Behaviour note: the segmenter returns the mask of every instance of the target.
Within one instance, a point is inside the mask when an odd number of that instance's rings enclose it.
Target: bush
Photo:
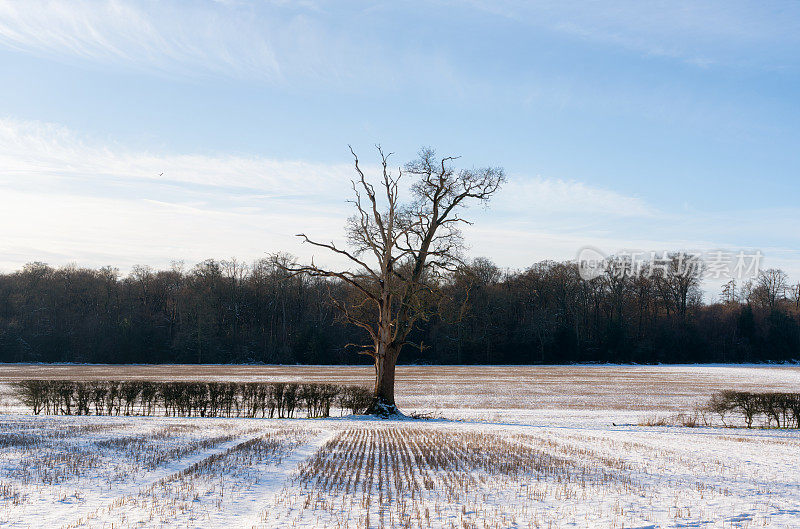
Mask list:
[[[364,414],[371,405],[373,400],[373,396],[371,392],[365,388],[358,386],[340,386],[337,399],[340,410],[347,410],[354,414]]]
[[[328,417],[334,404],[355,414],[365,413],[373,399],[371,393],[361,386],[338,386],[330,384],[264,383],[253,382],[229,383],[218,382],[76,381],[24,380],[12,385],[17,398],[35,414],[90,415],[155,415],[162,412],[165,416],[233,417],[293,417],[297,410],[303,410],[307,417]]]
[[[49,394],[48,381],[36,380],[24,380],[13,385],[14,392],[20,401],[25,405],[31,408],[33,414],[37,415],[44,410]]]
[[[800,428],[800,393],[790,393],[768,392],[758,393],[728,390],[713,395],[706,406],[707,410],[717,414],[724,426],[726,414],[733,414],[742,420],[747,428],[752,428],[755,421],[759,418],[764,427],[771,427],[774,421],[775,427],[794,428]]]

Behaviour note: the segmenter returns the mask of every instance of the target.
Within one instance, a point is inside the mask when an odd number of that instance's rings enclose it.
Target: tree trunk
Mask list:
[[[383,346],[379,345],[379,351],[375,358],[375,363],[376,379],[374,389],[374,401],[368,412],[370,414],[385,416],[400,414],[395,403],[394,390],[395,374],[396,362],[399,351],[396,346]]]

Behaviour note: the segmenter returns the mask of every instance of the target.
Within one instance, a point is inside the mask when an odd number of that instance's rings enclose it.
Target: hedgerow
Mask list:
[[[705,410],[717,414],[724,425],[733,425],[737,422],[742,423],[748,428],[752,428],[754,424],[760,424],[765,427],[800,428],[800,393],[770,392],[753,392],[729,390],[714,394],[707,404]]]
[[[329,417],[332,408],[337,407],[344,413],[363,414],[371,404],[372,395],[365,387],[314,383],[274,382],[197,382],[175,381],[165,382],[129,380],[125,381],[24,380],[13,384],[14,391],[19,400],[35,414],[70,415],[153,415],[198,417],[293,418],[300,411],[307,417]]]

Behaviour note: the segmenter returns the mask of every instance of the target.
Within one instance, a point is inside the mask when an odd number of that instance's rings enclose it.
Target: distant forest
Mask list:
[[[523,271],[505,272],[486,259],[477,259],[444,278],[439,290],[446,293],[410,338],[422,348],[405,347],[399,363],[476,364],[516,364],[584,362],[655,363],[784,361],[800,358],[800,297],[783,272],[772,269],[743,284],[728,283],[718,303],[703,303],[697,276],[606,274],[590,281],[580,279],[576,263],[544,261]],[[341,283],[321,278],[289,277],[268,258],[248,265],[237,261],[206,260],[190,269],[180,266],[158,271],[137,266],[124,278],[116,269],[54,268],[35,262],[16,272],[0,275],[0,362],[173,363],[240,363],[244,362],[336,364],[372,363],[347,344],[365,342],[366,333],[343,322],[331,298],[343,299],[351,294]]]

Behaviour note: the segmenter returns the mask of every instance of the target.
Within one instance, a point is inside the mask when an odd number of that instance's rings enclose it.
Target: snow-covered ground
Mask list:
[[[657,427],[638,426],[648,417],[685,411],[715,390],[748,388],[800,390],[800,369],[789,367],[678,366],[640,367],[594,366],[574,367],[405,368],[398,378],[399,399],[406,409],[435,412],[439,420],[382,421],[355,417],[283,420],[138,417],[56,417],[25,415],[10,399],[0,419],[0,527],[167,527],[244,528],[323,527],[341,528],[394,527],[800,527],[800,430]],[[332,367],[333,376],[345,376]]]

